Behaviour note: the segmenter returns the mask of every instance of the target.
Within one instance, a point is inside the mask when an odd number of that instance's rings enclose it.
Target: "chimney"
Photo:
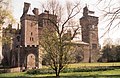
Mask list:
[[[43,11],[47,14],[49,14],[49,11],[47,10]]]
[[[27,14],[28,11],[30,6],[30,3],[28,3],[24,2],[23,14],[23,15]]]
[[[32,11],[36,16],[37,14],[38,16],[39,12],[38,8],[34,8]]]

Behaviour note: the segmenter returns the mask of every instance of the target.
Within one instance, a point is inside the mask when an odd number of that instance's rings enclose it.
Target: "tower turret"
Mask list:
[[[84,11],[83,12],[83,16],[84,17],[80,18],[80,22],[82,34],[82,41],[87,42],[85,43],[89,43],[90,49],[90,53],[89,57],[90,55],[89,60],[91,62],[97,62],[97,59],[99,51],[98,35],[98,25],[97,27],[98,23],[98,17],[89,15],[89,13],[93,13],[93,11],[89,11],[87,7],[87,6],[83,9]]]

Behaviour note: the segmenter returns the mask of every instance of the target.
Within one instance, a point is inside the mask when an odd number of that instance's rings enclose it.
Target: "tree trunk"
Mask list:
[[[58,71],[56,74],[56,78],[60,78]]]
[[[59,73],[58,71],[54,71],[56,72],[56,78],[60,78]]]

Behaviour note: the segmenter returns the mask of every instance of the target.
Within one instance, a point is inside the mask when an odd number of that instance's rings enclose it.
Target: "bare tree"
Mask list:
[[[73,51],[74,53],[74,49],[72,45],[73,45],[71,41],[77,33],[76,33],[79,28],[79,26],[74,29],[73,34],[70,33],[72,32],[65,33],[66,31],[65,27],[66,27],[67,24],[68,26],[68,22],[80,12],[80,8],[79,7],[80,3],[75,3],[72,5],[70,6],[67,2],[65,7],[64,8],[62,4],[61,4],[55,0],[51,0],[49,3],[48,1],[47,8],[43,5],[42,4],[43,8],[44,8],[48,10],[51,14],[57,16],[57,20],[53,19],[51,19],[50,20],[49,15],[47,20],[48,20],[53,24],[50,29],[48,26],[48,28],[46,27],[44,28],[43,26],[42,35],[40,37],[40,44],[42,48],[43,48],[45,53],[44,52],[47,62],[50,66],[56,73],[56,76],[59,77],[60,72],[69,64],[72,58],[71,54],[72,54]],[[67,12],[68,10],[68,14]]]
[[[107,44],[110,45],[114,45],[114,44],[111,38],[106,38],[105,40],[104,38],[103,46],[106,46]]]
[[[8,37],[2,37],[2,27],[3,27],[3,24],[7,24],[9,25],[8,22],[5,21],[6,19],[10,21],[9,23],[13,22],[14,21],[14,19],[13,20],[12,14],[10,10],[11,7],[9,7],[9,5],[11,0],[0,0],[0,46],[2,46],[4,43],[7,43],[9,41],[10,42],[12,40],[8,39]],[[1,49],[2,49],[2,47],[0,47],[0,61],[2,60],[2,50]],[[5,42],[3,43],[3,42]],[[7,41],[6,40],[7,40]]]
[[[100,10],[104,13],[103,17],[108,21],[109,21],[106,27],[106,31],[105,32],[102,36],[102,37],[111,30],[112,30],[117,27],[119,27],[120,23],[120,19],[119,21],[120,17],[120,1],[118,0],[98,0],[98,5],[97,3],[98,6],[102,4],[103,5],[105,6],[101,9]]]

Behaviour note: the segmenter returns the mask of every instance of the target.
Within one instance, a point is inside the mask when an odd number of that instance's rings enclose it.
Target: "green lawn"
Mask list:
[[[78,78],[82,77],[83,78],[89,77],[92,78],[90,77],[94,78],[92,77],[99,78],[120,78],[120,68],[118,69],[111,70],[101,71],[87,72],[77,72],[63,73],[60,74],[61,78]],[[25,77],[23,78],[28,77],[32,77],[47,78],[54,78],[55,74],[44,74],[34,75],[26,74],[26,72],[22,72],[18,73],[6,73],[0,74],[0,77],[6,78],[5,77],[11,78],[9,77],[18,78]],[[72,68],[84,67],[93,66],[111,66],[115,65],[120,66],[120,63],[81,63],[77,64],[71,64],[67,67]]]
[[[67,67],[72,68],[85,67],[96,67],[109,66],[120,66],[120,63],[119,62],[115,63],[116,62],[112,63],[81,63],[73,64],[69,64],[69,66]]]
[[[112,63],[80,63],[70,64],[66,67],[71,68],[77,68],[80,67],[78,68],[89,67],[96,67],[109,66],[120,66],[120,62],[114,62]],[[43,68],[49,68],[47,66],[43,66]]]
[[[104,78],[103,77],[105,78],[108,77],[112,77],[119,78],[120,76],[120,69],[114,69],[116,70],[103,71],[89,72],[78,72],[66,73],[62,73],[60,74],[61,78],[71,78],[75,77],[73,78],[84,77],[98,77],[96,78],[100,77]],[[36,75],[31,75],[24,73],[26,72],[22,72],[20,73],[8,73],[0,74],[0,77],[4,77],[2,78],[9,77],[7,78],[11,77],[15,78],[16,77],[39,77],[44,78],[42,77],[46,78],[49,77],[47,78],[51,77],[51,78],[56,75],[54,74],[46,74],[42,75],[44,74]]]

